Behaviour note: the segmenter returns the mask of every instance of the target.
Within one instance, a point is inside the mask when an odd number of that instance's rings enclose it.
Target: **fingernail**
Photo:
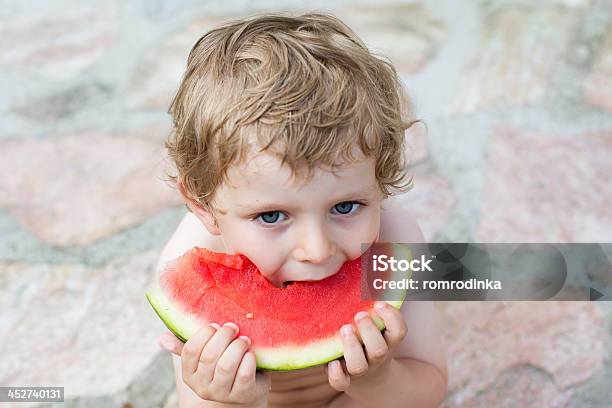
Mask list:
[[[241,335],[240,337],[239,335],[239,338],[246,342],[249,346],[251,345],[251,341],[249,337]]]
[[[230,327],[232,329],[237,333],[239,329],[238,327],[235,323],[231,322],[227,322],[222,326],[226,327]]]
[[[342,335],[347,336],[351,335],[354,332],[353,327],[352,325],[348,324],[341,326],[341,330],[340,330]]]
[[[380,310],[384,309],[386,307],[387,303],[385,302],[377,302],[374,304],[374,308]]]
[[[218,330],[222,327],[218,325],[219,324],[213,323],[208,324],[215,329]]]
[[[364,311],[359,311],[355,316],[355,320],[358,321],[367,317],[368,317],[368,313]]]

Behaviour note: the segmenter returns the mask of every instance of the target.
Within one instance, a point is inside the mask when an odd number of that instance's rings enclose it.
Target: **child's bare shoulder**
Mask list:
[[[435,303],[431,301],[408,301],[404,302],[400,310],[406,323],[408,333],[402,342],[394,351],[394,357],[399,358],[411,358],[433,364],[441,372],[446,374],[447,370],[445,352],[442,337],[442,326],[443,322]],[[424,237],[416,219],[409,210],[396,201],[389,199],[384,201],[381,216],[381,228],[380,241],[402,243],[414,243],[425,242]]]
[[[416,219],[408,209],[400,204],[394,199],[388,199],[383,201],[381,215],[380,235],[379,240],[383,242],[409,243],[424,242],[424,237]]]
[[[209,233],[200,220],[191,212],[187,212],[179,224],[171,237],[163,249],[160,255],[157,268],[158,270],[164,264],[169,261],[177,258],[182,255],[188,250],[194,246],[203,247],[213,251],[224,252],[224,245],[219,236],[215,236]]]

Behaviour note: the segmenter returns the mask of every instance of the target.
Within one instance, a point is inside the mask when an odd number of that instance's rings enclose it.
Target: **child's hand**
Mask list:
[[[328,365],[328,379],[331,387],[339,391],[346,391],[353,380],[354,384],[371,380],[382,375],[389,367],[391,352],[406,336],[407,328],[400,311],[384,302],[377,302],[375,306],[377,315],[381,317],[385,324],[386,329],[382,333],[376,326],[374,322],[366,312],[358,312],[355,317],[357,328],[357,334],[352,325],[346,324],[341,328],[340,333],[342,340],[344,355],[344,365],[338,360],[331,361]],[[365,352],[359,340],[358,335],[362,339]]]
[[[267,395],[270,387],[268,374],[256,373],[256,363],[254,353],[247,352],[251,340],[244,336],[236,337],[238,330],[237,325],[227,322],[223,327],[213,324],[204,327],[196,332],[184,345],[172,333],[165,333],[158,339],[163,348],[181,357],[182,379],[200,398],[223,403],[240,404],[251,406],[267,404]]]

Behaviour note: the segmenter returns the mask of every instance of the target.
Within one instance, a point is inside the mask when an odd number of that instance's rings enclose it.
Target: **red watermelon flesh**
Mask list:
[[[373,300],[362,299],[361,258],[345,262],[337,273],[321,281],[296,281],[283,288],[275,287],[260,273],[255,265],[245,256],[214,252],[203,248],[192,248],[181,257],[171,262],[160,275],[159,286],[147,292],[147,297],[158,314],[175,335],[185,342],[197,328],[212,322],[223,324],[231,321],[238,325],[241,335],[247,335],[252,341],[251,348],[255,353],[258,367],[273,370],[286,370],[306,367],[330,361],[343,355],[338,331],[342,325],[353,322],[354,315],[361,310],[370,310],[373,306]],[[402,301],[389,301],[396,308],[400,307]],[[379,328],[384,328],[382,320],[374,318]]]

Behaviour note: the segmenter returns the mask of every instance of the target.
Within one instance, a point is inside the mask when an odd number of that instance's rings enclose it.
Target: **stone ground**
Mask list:
[[[288,1],[70,1],[0,2],[0,237],[0,385],[65,385],[68,407],[170,407],[176,405],[169,356],[161,351],[154,340],[163,328],[143,296],[161,248],[184,213],[176,194],[164,182],[163,140],[169,129],[168,103],[180,77],[189,50],[200,35],[222,20],[270,10],[305,10]],[[428,239],[491,242],[612,242],[612,192],[608,180],[612,172],[612,2],[603,0],[481,1],[312,1],[308,8],[335,12],[359,33],[371,48],[391,58],[415,101],[415,113],[427,123],[429,133],[416,129],[411,135],[415,189],[401,198],[417,215]],[[451,382],[444,407],[605,407],[612,405],[612,305],[608,302],[439,302],[444,319]],[[602,275],[599,283],[611,285]]]

